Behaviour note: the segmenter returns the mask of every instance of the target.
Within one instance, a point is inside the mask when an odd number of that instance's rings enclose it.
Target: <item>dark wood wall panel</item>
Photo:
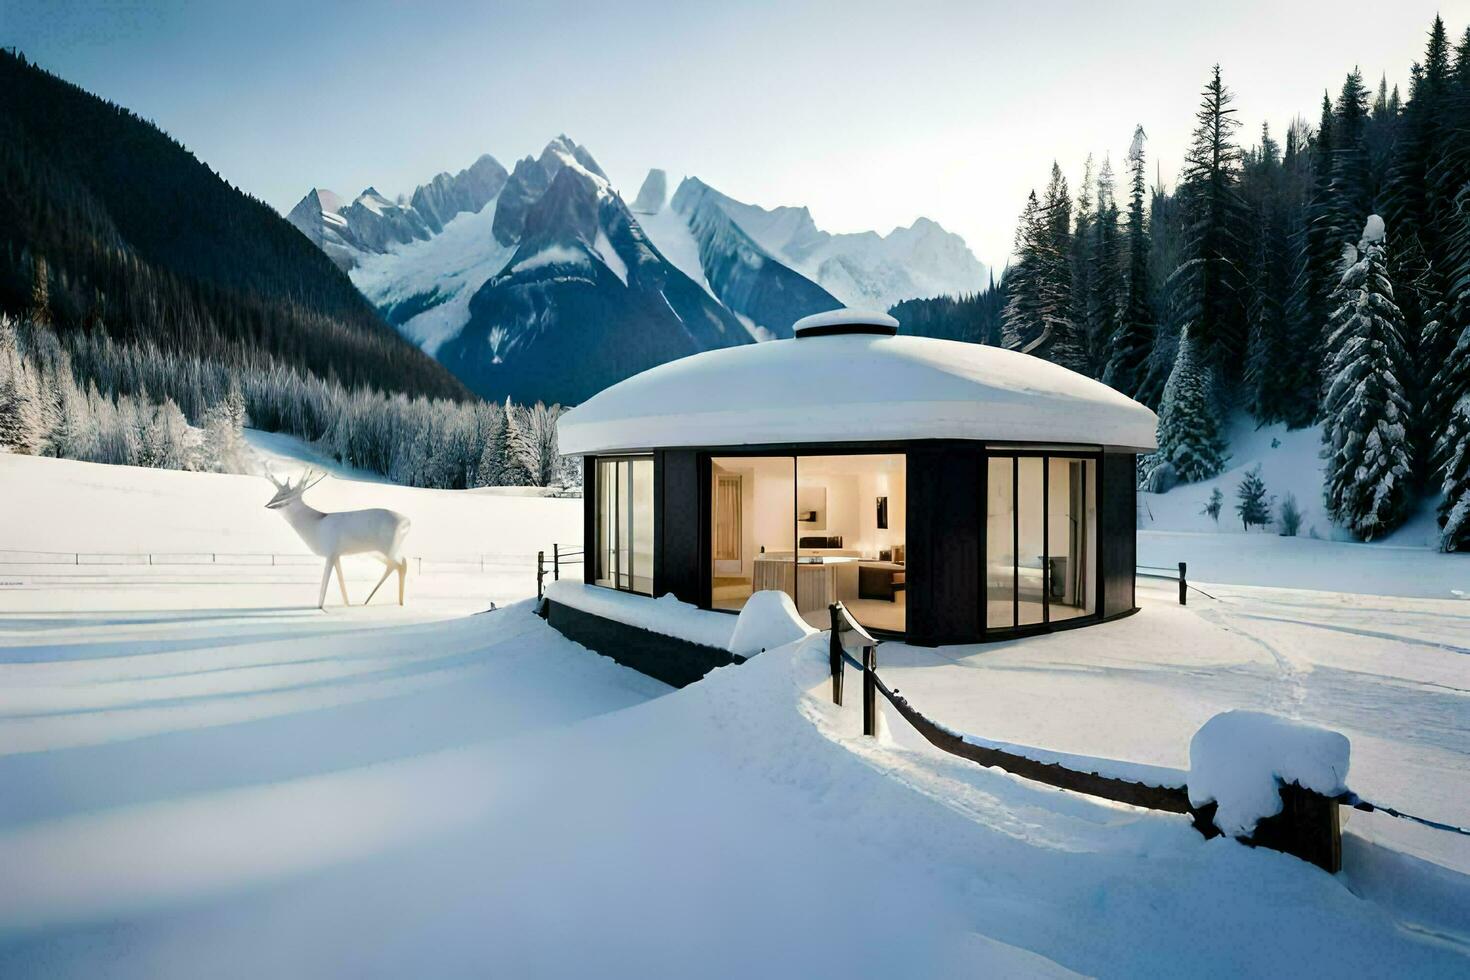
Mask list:
[[[909,642],[922,645],[977,641],[982,629],[981,597],[983,487],[981,481],[981,454],[975,447],[937,447],[911,448],[907,458],[907,630]]]
[[[584,539],[583,556],[584,582],[589,585],[594,584],[596,573],[597,541],[596,543],[597,460],[595,456],[583,456]]]
[[[701,510],[705,508],[707,493],[701,484],[698,454],[692,450],[665,450],[655,454],[655,545],[656,553],[654,590],[655,596],[672,593],[682,601],[699,604],[707,600],[702,588],[705,542],[701,527]]]
[[[1134,592],[1136,559],[1136,455],[1125,453],[1105,453],[1102,458],[1100,505],[1101,554],[1103,593],[1103,616],[1113,616],[1133,609],[1135,604]]]

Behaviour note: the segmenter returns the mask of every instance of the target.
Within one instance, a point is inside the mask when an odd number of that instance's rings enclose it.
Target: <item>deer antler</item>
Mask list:
[[[280,481],[275,478],[268,465],[265,470],[265,474],[268,478],[278,490],[285,489],[285,485]]]
[[[300,492],[304,492],[319,483],[326,478],[327,474],[325,472],[317,473],[309,466],[303,473],[298,485]]]

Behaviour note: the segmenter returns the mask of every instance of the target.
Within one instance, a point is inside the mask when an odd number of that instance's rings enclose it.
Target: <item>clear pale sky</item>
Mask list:
[[[964,236],[982,262],[1003,264],[1026,192],[1044,182],[1054,157],[1076,184],[1086,155],[1110,153],[1118,170],[1136,122],[1149,132],[1149,155],[1172,187],[1202,82],[1218,60],[1252,141],[1264,118],[1279,135],[1296,113],[1315,120],[1324,87],[1335,91],[1355,64],[1375,86],[1381,74],[1404,87],[1437,10],[1456,38],[1470,21],[1470,0],[1436,3],[1423,0],[1191,3],[975,2],[729,3],[564,2],[347,4],[0,0],[0,45],[16,46],[38,63],[157,122],[228,179],[285,212],[314,184],[351,195],[371,184],[391,196],[490,152],[508,167],[562,131],[589,148],[629,200],[650,165],[698,177],[740,199],[764,205],[805,204],[827,231],[888,230],[924,214]]]

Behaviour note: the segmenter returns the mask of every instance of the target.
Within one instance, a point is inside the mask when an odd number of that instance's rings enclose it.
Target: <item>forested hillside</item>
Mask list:
[[[447,371],[387,327],[339,269],[273,209],[235,189],[173,139],[132,112],[98,98],[30,64],[16,52],[0,51],[0,311],[46,318],[59,334],[104,329],[116,340],[142,342],[218,364],[268,370],[276,365],[338,380],[350,388],[369,386],[388,391],[459,398],[468,393]]]
[[[1333,521],[1369,541],[1402,525],[1418,494],[1441,495],[1439,517],[1445,550],[1470,550],[1470,28],[1454,45],[1437,17],[1405,94],[1381,81],[1373,91],[1356,68],[1324,95],[1319,112],[1276,134],[1266,123],[1246,127],[1219,65],[1206,75],[1184,166],[1173,187],[1149,186],[1145,128],[1138,126],[1121,174],[1089,158],[1074,192],[1059,164],[1024,206],[1016,233],[1015,257],[991,302],[931,300],[896,307],[907,331],[993,342],[1042,356],[1098,378],[1159,410],[1159,450],[1144,471],[1156,487],[1215,476],[1227,462],[1223,431],[1231,413],[1245,410],[1259,423],[1323,426],[1324,502]]]

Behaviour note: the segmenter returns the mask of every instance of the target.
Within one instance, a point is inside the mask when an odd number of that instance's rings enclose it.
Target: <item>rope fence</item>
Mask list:
[[[206,565],[252,567],[319,567],[324,558],[311,553],[187,552],[55,552],[0,549],[0,566],[68,566],[77,567],[100,566],[202,566]],[[405,556],[420,573],[426,564],[433,570],[441,566],[450,566],[457,569],[487,571],[522,571],[535,559],[532,554],[497,553],[491,554]]]
[[[1102,759],[1093,771],[1052,762],[1045,762],[976,741],[925,716],[877,675],[877,641],[860,626],[841,602],[830,605],[831,625],[829,649],[833,702],[843,704],[843,676],[849,664],[863,676],[863,735],[877,735],[877,694],[881,694],[910,726],[935,747],[959,757],[1053,787],[1139,807],[1190,816],[1194,826],[1206,839],[1222,834],[1214,823],[1215,803],[1194,807],[1185,784],[1161,785],[1140,782],[1105,773]],[[1279,785],[1283,808],[1277,815],[1261,819],[1245,844],[1283,851],[1335,873],[1341,869],[1341,826],[1339,805],[1404,819],[1441,831],[1470,837],[1470,829],[1422,817],[1366,800],[1351,791],[1331,798],[1292,783]],[[1181,603],[1184,595],[1184,566],[1180,563]],[[861,661],[849,651],[861,651]]]

